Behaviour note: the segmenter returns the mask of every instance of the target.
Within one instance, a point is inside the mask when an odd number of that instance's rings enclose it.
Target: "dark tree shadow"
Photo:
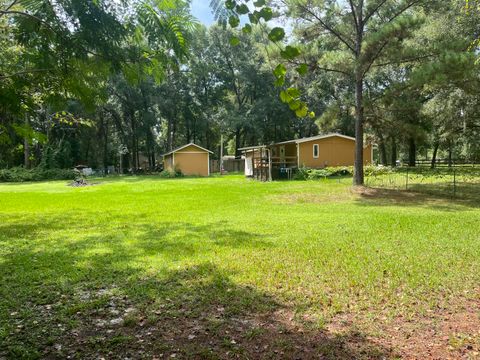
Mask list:
[[[202,260],[206,255],[219,250],[241,251],[245,247],[271,248],[273,243],[266,240],[267,234],[257,234],[230,229],[227,223],[216,223],[200,226],[187,223],[135,224],[135,242],[133,246],[127,241],[129,230],[120,228],[113,234],[87,234],[79,240],[53,238],[49,243],[45,237],[68,226],[76,226],[82,231],[81,220],[67,214],[62,218],[38,218],[28,224],[0,224],[0,244],[7,247],[9,253],[0,264],[0,358],[15,359],[26,358],[131,359],[173,358],[182,359],[279,359],[381,359],[393,357],[392,352],[377,345],[363,334],[353,330],[337,335],[295,320],[295,308],[282,303],[271,295],[253,287],[240,284],[235,279],[236,274],[222,268],[221,261]],[[159,260],[161,265],[150,268],[145,265],[145,258]]]

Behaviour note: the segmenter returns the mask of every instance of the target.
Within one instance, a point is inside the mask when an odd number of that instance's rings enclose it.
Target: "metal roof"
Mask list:
[[[318,135],[316,136],[291,140],[280,142],[269,145],[262,145],[252,146],[240,148],[237,150],[244,151],[264,148],[276,145],[282,145],[291,143],[295,143],[297,144],[311,141],[325,139],[323,138],[335,137],[335,136],[343,138],[350,140],[355,141],[355,138],[337,133],[332,133],[328,134]]]
[[[252,146],[240,148],[237,149],[240,151],[245,151],[259,149],[265,148],[268,146],[264,145],[259,145],[255,146]]]
[[[200,149],[210,153],[213,154],[213,152],[198,145],[192,142],[193,143],[190,143],[175,149],[162,155],[162,156],[166,156],[176,152],[185,148],[189,146],[194,146]]]
[[[355,141],[355,138],[337,133],[331,133],[329,134],[319,135],[311,137],[299,139],[295,140],[296,143],[302,143],[311,141],[316,140],[318,140],[331,137],[335,137],[335,136],[343,138],[350,140]]]

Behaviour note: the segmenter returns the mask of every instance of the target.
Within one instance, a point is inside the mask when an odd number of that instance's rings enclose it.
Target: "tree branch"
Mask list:
[[[422,55],[417,57],[405,59],[400,59],[402,60],[387,62],[373,65],[376,66],[385,66],[394,64],[398,64],[411,62],[427,58],[434,56],[436,54],[428,54],[426,55]]]
[[[364,24],[366,24],[375,13],[385,4],[387,0],[382,0],[371,12],[366,15],[363,21]]]
[[[7,10],[0,10],[0,17],[3,15],[19,15],[23,16],[28,17],[35,20],[43,25],[53,32],[56,33],[58,32],[56,30],[52,28],[52,26],[42,19],[36,16],[22,11],[12,10],[8,10],[8,7]]]
[[[355,54],[355,50],[354,46],[349,43],[344,36],[344,35],[337,31],[327,24],[319,17],[312,11],[307,7],[300,5],[301,8],[312,16],[319,22],[322,27],[328,31],[333,35],[336,37],[343,43]]]
[[[34,73],[39,72],[47,72],[53,70],[52,68],[47,68],[49,69],[34,69],[24,70],[13,74],[5,75],[0,75],[0,80],[4,80],[10,78],[26,74]]]
[[[7,8],[1,12],[0,13],[0,17],[1,17],[13,7],[18,1],[19,0],[15,0],[8,6],[7,7]]]
[[[349,0],[350,7],[351,9],[354,22],[357,33],[359,30],[359,24],[356,13],[355,8],[355,7],[352,0]]]
[[[396,13],[390,18],[387,21],[387,22],[391,22],[399,16],[401,15],[410,8],[418,3],[422,1],[423,0],[414,0],[409,3],[403,8]]]
[[[376,53],[372,58],[364,72],[363,73],[363,77],[368,72],[373,64],[378,58],[380,55],[382,51],[388,43],[389,41],[389,39],[387,39],[379,48]]]
[[[340,73],[347,76],[348,76],[352,75],[346,72],[341,70],[328,68],[315,65],[314,68],[315,69],[324,70],[322,71],[331,72]]]

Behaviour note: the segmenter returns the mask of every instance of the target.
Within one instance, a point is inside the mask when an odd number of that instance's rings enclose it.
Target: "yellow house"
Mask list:
[[[210,176],[210,156],[213,152],[210,151],[193,143],[188,144],[173,150],[163,155],[164,170],[175,171],[173,170],[181,171],[183,175]]]
[[[239,149],[244,153],[245,161],[245,175],[267,180],[277,177],[283,172],[289,177],[295,169],[303,167],[314,168],[323,168],[329,166],[353,166],[355,154],[355,138],[336,133],[328,134],[276,143],[271,145],[262,145],[243,148]],[[373,163],[373,147],[370,143],[364,146],[363,156],[365,165]]]

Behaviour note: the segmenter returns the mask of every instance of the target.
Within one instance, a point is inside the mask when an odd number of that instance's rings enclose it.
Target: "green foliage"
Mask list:
[[[229,20],[229,24],[232,28],[236,28],[240,23],[240,20],[238,16],[234,15],[230,16]]]
[[[303,167],[299,168],[295,174],[294,179],[299,180],[315,180],[328,178],[335,177],[340,177],[345,176],[349,177],[353,176],[354,169],[353,166],[342,166],[338,167],[327,167],[320,169],[314,169]],[[369,165],[364,167],[365,176],[379,176],[393,173],[403,170],[400,168],[395,168],[384,166]]]
[[[300,54],[300,50],[296,47],[294,47],[289,45],[283,50],[281,50],[281,57],[287,60],[291,60],[299,56]]]
[[[341,167],[327,167],[320,169],[314,169],[303,167],[299,168],[295,174],[294,179],[297,180],[314,180],[323,179],[331,177],[346,176],[353,176],[353,166],[343,166]]]
[[[270,40],[273,42],[279,42],[283,40],[285,36],[285,32],[283,28],[277,27],[276,27],[272,29],[268,35],[269,40]],[[292,50],[289,52],[293,52]]]
[[[184,177],[184,176],[181,171],[176,169],[177,170],[163,170],[159,175],[160,178],[179,178]]]
[[[16,168],[4,169],[0,169],[0,182],[27,182],[34,181],[57,180],[73,180],[76,178],[76,174],[74,170],[68,169],[47,169],[42,167],[38,167],[33,169],[26,169],[22,167],[14,167]]]

